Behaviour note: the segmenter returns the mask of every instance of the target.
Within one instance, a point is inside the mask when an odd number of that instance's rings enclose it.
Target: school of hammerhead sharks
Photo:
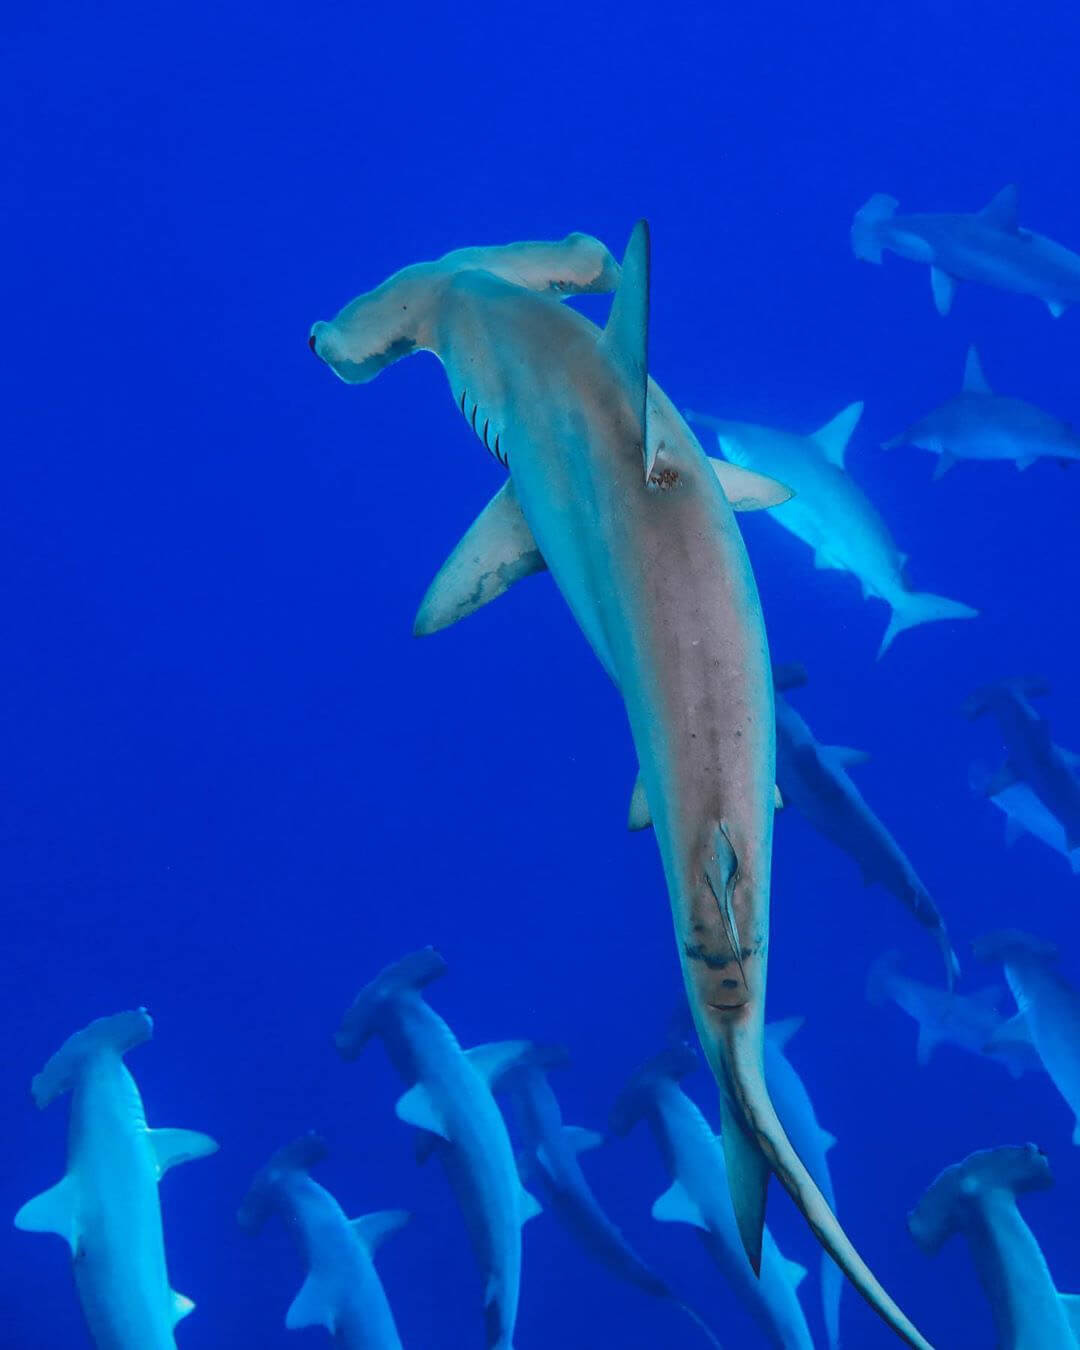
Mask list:
[[[892,610],[881,651],[903,631],[929,621],[975,617],[969,605],[910,589],[887,524],[844,469],[844,451],[862,410],[857,403],[808,437],[678,410],[648,374],[650,230],[638,222],[620,264],[593,236],[462,249],[400,271],[311,330],[310,349],[347,384],[364,384],[401,357],[425,349],[442,361],[458,411],[509,476],[450,555],[421,602],[414,632],[429,635],[474,613],[522,578],[547,569],[625,705],[640,769],[630,805],[630,828],[652,828],[660,851],[692,1027],[719,1089],[719,1135],[679,1084],[697,1064],[687,1025],[633,1075],[609,1119],[617,1135],[644,1121],[654,1134],[672,1178],[652,1217],[693,1227],[770,1344],[794,1350],[814,1345],[796,1288],[806,1272],[782,1256],[764,1223],[768,1182],[776,1175],[824,1248],[819,1290],[829,1348],[837,1350],[844,1276],[907,1346],[931,1346],[877,1280],[835,1217],[826,1133],[784,1048],[799,1020],[764,1025],[773,816],[782,803],[803,814],[932,933],[946,967],[940,987],[908,979],[891,955],[872,966],[868,996],[893,1001],[918,1023],[920,1063],[943,1041],[999,1060],[1010,1073],[1044,1070],[1080,1121],[1080,996],[1055,969],[1053,948],[1019,931],[981,938],[976,955],[1002,965],[1018,1011],[1005,1018],[996,991],[956,993],[957,962],[942,917],[905,854],[849,777],[859,752],[821,743],[783,695],[806,680],[801,667],[771,667],[759,599],[735,512],[764,508],[813,550],[815,566],[849,570]],[[408,1086],[395,1111],[416,1133],[418,1157],[438,1156],[458,1200],[481,1273],[487,1347],[513,1350],[525,1221],[541,1211],[532,1187],[594,1259],[645,1293],[669,1300],[696,1324],[685,1335],[721,1344],[699,1314],[638,1256],[592,1192],[579,1160],[602,1136],[564,1123],[548,1074],[565,1052],[521,1040],[463,1049],[423,993],[447,968],[432,947],[408,955],[375,976],[344,1015],[335,1044],[347,1061],[377,1036]],[[142,1008],[102,1018],[71,1036],[32,1081],[38,1108],[72,1092],[66,1175],[16,1214],[18,1228],[65,1237],[89,1333],[98,1350],[168,1350],[193,1303],[170,1288],[157,1184],[171,1166],[213,1153],[217,1143],[193,1130],[149,1128],[124,1053],[151,1038],[153,1022]],[[1052,1184],[1047,1158],[1030,1144],[978,1152],[940,1174],[908,1217],[912,1237],[932,1253],[953,1233],[965,1235],[994,1316],[1000,1350],[1078,1350],[1080,1299],[1059,1294],[1016,1196]],[[343,1347],[401,1350],[393,1315],[373,1262],[380,1243],[409,1219],[403,1210],[351,1219],[310,1173],[326,1152],[314,1133],[283,1147],[256,1176],[238,1217],[252,1232],[276,1213],[296,1235],[307,1274],[285,1317],[288,1329],[321,1326]],[[877,194],[855,216],[851,238],[857,258],[880,264],[884,250],[930,266],[934,303],[945,314],[962,279],[1041,299],[1055,316],[1080,299],[1080,256],[1018,224],[1016,191],[1008,187],[976,214],[898,215],[896,199]],[[972,783],[1006,815],[1009,837],[1026,830],[1080,869],[1080,758],[1057,746],[1029,699],[1047,690],[1017,678],[974,692],[965,711],[997,718],[1009,756]],[[938,475],[960,460],[1080,460],[1080,434],[1027,402],[992,393],[972,347],[961,393],[894,439],[936,453]],[[571,295],[614,293],[603,330],[563,301]],[[715,435],[722,458],[706,455],[688,421]],[[495,1094],[513,1103],[516,1148]]]

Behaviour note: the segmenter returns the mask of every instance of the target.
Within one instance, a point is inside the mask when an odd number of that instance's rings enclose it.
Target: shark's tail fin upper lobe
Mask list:
[[[121,1054],[151,1038],[153,1022],[144,1008],[99,1018],[69,1037],[33,1080],[31,1089],[36,1105],[42,1109],[72,1087],[80,1071],[88,1059],[103,1053]]]
[[[889,624],[879,649],[879,658],[886,652],[897,635],[907,629],[921,624],[940,620],[973,618],[978,616],[979,611],[971,606],[940,596],[925,592],[909,591],[895,602]]]
[[[335,1038],[336,1045],[343,1058],[349,1060],[357,1057],[370,1037],[377,1032],[380,1017],[385,1007],[404,994],[421,989],[444,974],[447,968],[445,960],[435,948],[428,947],[412,953],[385,968],[359,992],[343,1019]]]

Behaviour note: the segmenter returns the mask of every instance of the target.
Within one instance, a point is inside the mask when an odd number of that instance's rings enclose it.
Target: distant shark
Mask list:
[[[851,233],[854,253],[860,259],[879,264],[886,249],[912,261],[929,264],[934,301],[940,315],[949,314],[959,280],[973,281],[1043,300],[1055,318],[1080,298],[1080,256],[1049,239],[1019,226],[1017,190],[1011,185],[999,192],[982,210],[973,214],[937,214],[897,215],[897,198],[877,193],[856,213]]]
[[[485,1296],[487,1343],[491,1350],[512,1350],[519,1295],[523,1223],[540,1212],[540,1205],[521,1185],[506,1126],[493,1096],[492,1085],[533,1050],[529,1041],[486,1044],[464,1052],[446,1023],[424,1000],[420,991],[446,972],[445,960],[432,948],[425,948],[387,967],[358,994],[336,1034],[337,1049],[347,1061],[357,1057],[370,1037],[379,1035],[395,1068],[413,1086],[397,1101],[398,1118],[424,1132],[420,1154],[436,1151],[456,1192],[486,1285]]]
[[[1063,464],[1080,459],[1080,435],[1066,422],[1018,398],[995,395],[987,383],[975,346],[968,349],[961,393],[915,423],[899,435],[884,443],[886,449],[909,444],[938,455],[934,476],[937,480],[960,459],[1013,462],[1022,471],[1041,458],[1052,458]]]
[[[1017,1015],[995,1033],[989,1044],[992,1049],[1004,1040],[1030,1039],[1052,1081],[1072,1111],[1076,1121],[1071,1141],[1080,1147],[1080,992],[1067,981],[1056,968],[1057,948],[1016,929],[987,934],[975,942],[975,955],[982,960],[1001,962],[1018,1009]]]
[[[411,1217],[404,1209],[375,1212],[350,1221],[332,1195],[310,1177],[308,1170],[326,1157],[326,1145],[320,1137],[310,1133],[278,1151],[255,1179],[237,1215],[244,1230],[256,1232],[271,1214],[277,1213],[298,1242],[307,1267],[307,1277],[286,1315],[286,1328],[292,1330],[323,1325],[343,1350],[401,1350],[401,1343],[386,1295],[375,1269],[373,1256],[384,1239],[400,1229]]]
[[[1026,1071],[1040,1069],[1041,1065],[1027,1030],[1001,1015],[998,1009],[1004,990],[1000,987],[987,988],[968,995],[945,991],[913,979],[899,972],[899,953],[891,951],[873,963],[868,976],[866,997],[876,1005],[891,1000],[912,1018],[918,1026],[917,1063],[924,1067],[940,1044],[950,1044],[976,1055],[997,1060],[1016,1078]]]
[[[546,1201],[589,1254],[616,1276],[652,1296],[668,1300],[688,1315],[716,1347],[720,1344],[699,1315],[674,1293],[666,1281],[644,1263],[602,1208],[581,1169],[578,1155],[603,1143],[600,1133],[563,1123],[559,1104],[545,1071],[559,1061],[541,1052],[536,1061],[512,1072],[507,1078],[523,1143],[519,1155],[519,1167],[526,1185],[537,1177]]]
[[[724,1173],[724,1150],[694,1102],[679,1088],[679,1080],[698,1067],[697,1055],[687,1046],[668,1049],[647,1062],[636,1073],[611,1112],[611,1129],[624,1136],[639,1119],[648,1121],[672,1178],[672,1185],[655,1202],[652,1212],[656,1220],[693,1225],[736,1293],[772,1343],[783,1350],[813,1350],[813,1342],[795,1290],[807,1272],[782,1256],[767,1228],[764,1232],[762,1264],[756,1280],[745,1263]]]
[[[923,1249],[934,1254],[955,1232],[966,1236],[979,1279],[990,1303],[997,1334],[997,1350],[1075,1350],[1080,1340],[1080,1297],[1058,1294],[1039,1244],[1018,1210],[1016,1195],[1049,1188],[1053,1183],[1046,1157],[1033,1143],[1022,1147],[1005,1147],[973,1153],[961,1163],[948,1168],[933,1182],[907,1220],[910,1232]]]
[[[942,917],[905,853],[859,792],[847,772],[847,767],[866,761],[867,754],[846,747],[819,745],[808,725],[784,697],[777,697],[777,783],[784,802],[799,811],[821,834],[849,855],[859,865],[865,885],[880,884],[898,898],[922,926],[932,932],[945,960],[947,977],[950,986],[960,969]],[[774,682],[778,694],[806,683],[806,671],[799,665],[774,666]]]
[[[1049,687],[1044,680],[1027,678],[1005,680],[980,688],[965,701],[963,710],[970,719],[991,711],[997,721],[1008,752],[1006,761],[984,784],[985,795],[993,797],[1017,782],[1024,782],[1062,827],[1068,852],[1080,848],[1080,782],[1064,751],[1052,741],[1049,724],[1029,703],[1028,697],[1048,694]]]
[[[1006,816],[1006,843],[1011,845],[1026,831],[1066,858],[1074,874],[1080,873],[1080,848],[1070,851],[1067,846],[1064,828],[1025,782],[1017,781],[988,795],[987,789],[994,786],[994,776],[982,763],[971,766],[969,781],[972,788],[980,797],[988,797]],[[1074,772],[1080,758],[1070,751],[1057,747]]]
[[[722,455],[734,463],[784,482],[794,491],[794,498],[774,508],[773,519],[812,548],[816,568],[849,571],[860,581],[864,596],[880,597],[892,608],[892,616],[878,653],[881,657],[901,631],[932,621],[975,617],[979,611],[959,602],[910,589],[905,576],[906,555],[899,552],[885,521],[845,468],[845,450],[864,405],[855,402],[814,433],[806,436],[753,424],[727,420],[688,411],[685,416],[715,432]]]
[[[100,1018],[70,1037],[32,1081],[32,1095],[42,1110],[66,1091],[72,1091],[66,1175],[58,1184],[26,1203],[14,1217],[17,1229],[56,1233],[69,1243],[76,1285],[91,1337],[100,1350],[175,1350],[174,1325],[195,1308],[193,1302],[172,1290],[167,1275],[158,1184],[169,1167],[216,1152],[217,1144],[205,1134],[179,1129],[148,1129],[138,1089],[122,1058],[127,1051],[151,1039],[153,1023],[142,1009]]]
[[[460,413],[491,454],[511,476],[480,515],[428,590],[415,629],[429,633],[472,612],[545,564],[624,701],[665,872],[686,983],[698,1032],[721,1091],[727,1169],[740,1233],[753,1266],[759,1265],[768,1178],[775,1170],[818,1236],[879,1313],[911,1344],[926,1345],[858,1256],[783,1132],[765,1088],[762,1060],[774,780],[774,736],[771,679],[759,599],[731,505],[765,505],[786,499],[790,489],[710,461],[663,392],[648,379],[649,235],[644,221],[634,228],[620,274],[603,246],[579,234],[557,243],[466,251],[405,269],[311,330],[310,346],[345,382],[362,383],[407,352],[429,349],[440,358]],[[618,290],[603,332],[558,300],[569,293],[609,289],[618,275]]]
[[[766,1025],[765,1050],[766,1079],[779,1115],[797,1150],[834,1211],[836,1207],[834,1190],[826,1154],[837,1140],[820,1126],[809,1094],[800,1076],[785,1054],[787,1043],[804,1022],[802,1017],[793,1017]],[[842,1273],[827,1254],[822,1254],[821,1295],[829,1350],[838,1350],[840,1342],[839,1325],[839,1309],[843,1285]]]

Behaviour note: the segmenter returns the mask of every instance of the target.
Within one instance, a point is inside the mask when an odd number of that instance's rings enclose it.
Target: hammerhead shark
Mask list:
[[[698,1034],[721,1090],[724,1147],[738,1229],[754,1269],[759,1268],[768,1177],[775,1170],[818,1236],[878,1312],[914,1346],[926,1344],[859,1257],[791,1145],[768,1098],[762,1063],[774,782],[774,727],[769,659],[758,595],[730,502],[761,505],[783,501],[789,490],[751,474],[736,479],[710,461],[665,394],[648,378],[649,232],[644,220],[633,229],[604,331],[558,300],[569,293],[608,289],[618,272],[602,244],[577,234],[561,243],[469,250],[405,269],[311,330],[310,346],[346,382],[363,383],[408,351],[429,350],[441,359],[458,409],[487,449],[511,473],[435,580],[420,610],[416,630],[423,633],[461,618],[545,564],[624,701],[669,890],[683,972]]]
[[[193,1302],[171,1289],[167,1274],[158,1183],[170,1167],[214,1153],[218,1144],[204,1134],[182,1129],[149,1129],[138,1089],[122,1058],[125,1052],[151,1039],[153,1023],[141,1008],[98,1019],[67,1039],[32,1082],[32,1096],[42,1110],[64,1093],[73,1092],[68,1135],[68,1169],[62,1181],[23,1205],[14,1219],[17,1229],[56,1233],[70,1244],[76,1285],[91,1337],[102,1350],[175,1350],[174,1326],[194,1309]]]
[[[977,939],[974,945],[975,956],[980,960],[1001,962],[1018,1010],[1016,1016],[997,1029],[988,1044],[991,1050],[1004,1041],[1029,1037],[1049,1076],[1074,1115],[1073,1143],[1080,1147],[1080,993],[1057,968],[1058,951],[1055,946],[1018,930],[1000,930]]]
[[[1039,458],[1053,458],[1063,466],[1080,458],[1080,436],[1070,424],[1019,398],[994,394],[987,380],[974,345],[968,349],[961,392],[882,445],[886,449],[908,444],[938,455],[933,477],[936,481],[960,459],[1013,462],[1020,471],[1025,470]]]
[[[486,1284],[484,1309],[489,1350],[512,1350],[520,1287],[523,1223],[541,1212],[535,1198],[521,1186],[506,1125],[493,1096],[493,1085],[533,1051],[526,1041],[494,1043],[463,1050],[446,1023],[423,998],[422,989],[445,973],[446,963],[430,946],[387,967],[361,990],[344,1017],[335,1040],[343,1059],[356,1059],[371,1036],[380,1036],[395,1068],[412,1085],[396,1104],[396,1115],[423,1132],[416,1151],[419,1160],[437,1152],[458,1199]]]
[[[982,210],[969,214],[958,213],[897,215],[898,199],[884,194],[874,194],[855,215],[851,235],[856,258],[880,264],[884,250],[929,266],[935,307],[942,316],[950,311],[959,280],[968,280],[1043,299],[1054,318],[1060,316],[1068,305],[1080,299],[1080,256],[1052,240],[1018,225],[1018,194],[1014,185],[1003,188]]]
[[[1024,781],[1064,829],[1066,847],[1071,852],[1080,846],[1080,781],[1065,751],[1052,741],[1049,723],[1041,717],[1029,701],[1029,696],[1045,695],[1050,689],[1044,680],[1029,677],[1003,680],[976,690],[964,703],[963,712],[972,720],[990,711],[998,723],[1009,754],[1000,769],[983,784],[985,795],[993,797],[1012,784]]]
[[[813,1350],[812,1339],[796,1292],[807,1271],[783,1257],[770,1232],[765,1229],[762,1266],[755,1280],[743,1259],[724,1174],[723,1148],[695,1102],[681,1088],[680,1079],[697,1069],[698,1057],[688,1045],[673,1045],[645,1063],[634,1074],[612,1110],[610,1124],[614,1133],[625,1136],[637,1121],[645,1120],[653,1133],[671,1178],[671,1186],[653,1203],[652,1216],[660,1222],[675,1222],[692,1226],[772,1345],[781,1350]]]
[[[559,1102],[548,1080],[547,1071],[567,1061],[567,1055],[538,1046],[536,1056],[507,1075],[506,1084],[513,1100],[522,1143],[518,1158],[523,1181],[528,1185],[537,1176],[545,1201],[594,1259],[618,1277],[653,1297],[666,1299],[682,1310],[699,1328],[715,1348],[721,1345],[698,1313],[676,1295],[666,1281],[643,1261],[602,1207],[581,1168],[580,1155],[603,1144],[603,1136],[598,1132],[564,1123]]]
[[[905,569],[908,557],[899,550],[884,518],[848,471],[844,460],[848,443],[862,413],[863,403],[851,404],[828,423],[807,435],[687,411],[687,418],[713,430],[724,458],[754,472],[778,478],[794,491],[793,500],[778,504],[771,518],[812,548],[815,568],[848,571],[858,579],[865,597],[878,596],[890,606],[891,617],[877,655],[882,656],[900,632],[927,622],[976,617],[977,611],[968,605],[932,593],[915,591],[908,583]]]
[[[990,1302],[999,1350],[1073,1350],[1080,1341],[1080,1297],[1058,1293],[1038,1242],[1016,1205],[1018,1194],[1048,1189],[1053,1182],[1046,1156],[1033,1144],[978,1151],[939,1174],[907,1219],[910,1233],[924,1250],[935,1254],[949,1237],[958,1233],[966,1236],[978,1277]]]
[[[410,1214],[403,1210],[378,1211],[349,1220],[334,1197],[310,1176],[309,1169],[327,1157],[326,1145],[318,1135],[308,1134],[279,1149],[255,1178],[239,1210],[238,1221],[245,1231],[256,1233],[275,1212],[295,1236],[307,1265],[307,1277],[285,1315],[287,1330],[319,1325],[325,1327],[344,1350],[401,1350],[401,1343],[390,1306],[374,1265],[374,1254],[384,1240],[407,1224]]]
[[[774,665],[777,727],[777,783],[785,803],[799,811],[817,831],[849,855],[859,867],[866,885],[879,884],[899,899],[919,923],[932,934],[942,954],[950,987],[960,969],[942,916],[904,851],[864,798],[846,770],[869,759],[868,754],[849,747],[819,744],[809,726],[782,693],[805,684],[808,676],[801,664]]]

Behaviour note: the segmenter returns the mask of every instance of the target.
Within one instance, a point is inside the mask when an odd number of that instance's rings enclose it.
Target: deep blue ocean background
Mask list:
[[[346,388],[306,350],[308,327],[400,266],[464,245],[594,232],[619,255],[637,216],[653,228],[652,372],[679,404],[809,432],[857,397],[867,404],[847,465],[888,518],[915,585],[979,606],[981,619],[913,629],[876,661],[888,611],[768,519],[742,517],[776,659],[804,661],[811,683],[792,697],[819,737],[872,752],[856,781],[905,847],[950,924],[971,990],[1001,977],[969,959],[973,936],[1016,923],[1062,944],[1064,968],[1079,979],[1077,882],[1062,859],[1028,838],[1006,850],[1000,814],[967,788],[969,761],[1001,757],[996,728],[958,711],[974,686],[1010,674],[1045,675],[1054,738],[1080,750],[1076,628],[1080,471],[965,463],[935,484],[929,455],[878,445],[958,389],[968,342],[977,341],[992,386],[1079,418],[1080,313],[1053,321],[1039,302],[965,286],[948,320],[934,313],[926,269],[889,257],[882,269],[855,262],[847,237],[853,212],[875,191],[912,210],[976,210],[1008,181],[1020,185],[1022,223],[1080,248],[1076,74],[1080,11],[1058,4],[613,5],[66,5],[47,2],[8,13],[1,93],[7,171],[5,302],[3,830],[4,964],[0,1214],[62,1176],[67,1104],[36,1112],[27,1084],[61,1040],[95,1016],[144,1003],[157,1019],[154,1042],[129,1056],[152,1123],[209,1131],[221,1153],[168,1176],[162,1192],[172,1283],[199,1305],[176,1335],[189,1350],[318,1344],[323,1332],[286,1333],[283,1315],[303,1276],[282,1228],[248,1239],[234,1217],[251,1175],[281,1143],[314,1126],[333,1151],[319,1175],[351,1213],[406,1205],[417,1218],[378,1261],[407,1347],[482,1347],[482,1284],[442,1173],[417,1166],[392,1104],[403,1088],[377,1044],[346,1066],[331,1037],[359,985],[404,951],[434,942],[451,967],[429,996],[466,1045],[523,1036],[570,1045],[575,1062],[555,1079],[568,1122],[600,1129],[630,1070],[661,1045],[679,988],[667,901],[653,840],[624,830],[635,763],[622,708],[547,576],[531,580],[455,629],[419,642],[409,632],[420,595],[503,474],[461,422],[433,358],[404,362],[366,388]],[[910,1021],[863,998],[868,963],[899,946],[912,973],[939,980],[935,949],[896,903],[791,812],[776,822],[769,1016],[807,1015],[789,1050],[838,1146],[830,1155],[841,1217],[877,1274],[938,1348],[992,1345],[990,1316],[960,1240],[928,1259],[906,1234],[905,1214],[939,1170],[976,1148],[1035,1140],[1049,1153],[1057,1187],[1022,1203],[1063,1291],[1080,1290],[1080,1165],[1069,1111],[1045,1077],[1022,1080],[947,1048],[920,1070]],[[527,1226],[517,1349],[706,1344],[672,1312],[596,1269],[548,1214]],[[687,1227],[654,1224],[648,1209],[669,1180],[642,1129],[583,1159],[598,1193],[640,1250],[702,1310],[730,1347],[764,1345]],[[46,1350],[87,1344],[62,1243],[0,1226],[0,1345]],[[816,1244],[775,1184],[769,1219],[784,1253],[812,1267],[801,1297],[820,1339]],[[841,1314],[847,1347],[897,1343],[849,1290]],[[714,1119],[715,1096],[705,1070],[686,1085]]]

